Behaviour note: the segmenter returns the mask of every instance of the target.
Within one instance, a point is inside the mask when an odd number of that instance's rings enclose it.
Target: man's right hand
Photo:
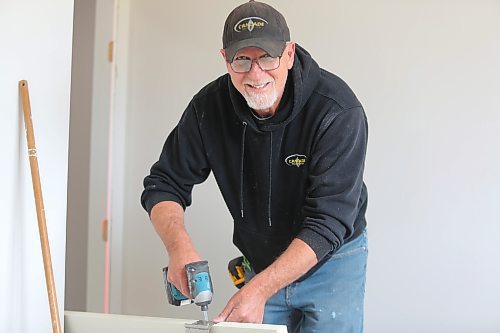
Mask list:
[[[202,260],[198,255],[193,248],[184,253],[176,254],[169,254],[169,263],[168,267],[167,280],[173,284],[183,295],[189,297],[189,291],[186,271],[185,270],[185,265],[194,262]]]
[[[152,208],[150,217],[156,231],[162,240],[169,256],[169,261],[167,279],[170,282],[183,294],[189,296],[189,291],[187,281],[187,276],[185,270],[185,265],[194,262],[201,260],[184,226],[184,210],[178,203],[170,201],[165,201],[157,204]]]

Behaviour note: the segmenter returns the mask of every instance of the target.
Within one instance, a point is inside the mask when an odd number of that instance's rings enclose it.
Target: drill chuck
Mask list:
[[[196,305],[206,307],[211,303],[213,294],[213,288],[212,283],[209,272],[208,261],[200,261],[198,262],[194,262],[186,265],[185,269],[187,273],[189,290],[192,298]]]

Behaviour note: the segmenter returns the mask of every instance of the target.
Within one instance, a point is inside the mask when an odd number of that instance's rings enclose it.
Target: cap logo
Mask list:
[[[242,32],[243,30],[247,30],[251,32],[256,28],[262,28],[269,23],[265,20],[259,17],[247,17],[242,19],[235,24],[234,29],[237,32]]]

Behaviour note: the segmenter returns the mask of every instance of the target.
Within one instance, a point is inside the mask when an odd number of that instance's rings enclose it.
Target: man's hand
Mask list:
[[[202,260],[193,249],[186,249],[187,251],[180,253],[169,253],[169,263],[168,267],[167,280],[173,284],[184,296],[190,297],[188,285],[187,276],[185,269],[185,265],[194,262]]]
[[[262,323],[263,319],[265,303],[277,292],[284,287],[296,280],[304,274],[318,262],[315,253],[310,246],[300,239],[294,239],[289,246],[276,261],[267,268],[255,276],[238,292],[231,298],[226,306],[219,316],[214,319],[214,322],[228,321],[252,323]]]
[[[251,282],[246,285],[235,294],[233,296],[229,301],[224,309],[214,320],[215,323],[224,321],[233,322],[256,323],[262,324],[265,304],[268,298],[257,288]]]
[[[187,282],[187,278],[184,266],[189,263],[201,260],[184,226],[184,212],[182,207],[176,202],[165,201],[155,205],[151,211],[151,220],[156,231],[162,240],[169,255],[169,266],[167,280],[173,284],[182,294],[189,297],[189,291]]]

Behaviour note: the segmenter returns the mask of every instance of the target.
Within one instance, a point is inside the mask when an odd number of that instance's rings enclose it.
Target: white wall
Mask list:
[[[48,332],[52,330],[44,273],[24,127],[24,123],[18,89],[18,81],[24,79],[28,80],[43,196],[60,314],[63,314],[64,298],[65,238],[67,181],[70,76],[73,14],[73,1],[5,0],[0,3],[0,127],[1,149],[0,181],[2,185],[0,193],[0,209],[2,213],[0,227],[0,262],[3,270],[0,276],[0,332]]]
[[[70,129],[68,171],[68,198],[66,238],[67,242],[66,253],[66,269],[65,310],[85,311],[87,307],[87,253],[89,218],[90,156],[91,150],[90,143],[93,79],[95,20],[96,0],[74,0],[74,7],[73,54],[72,61]]]
[[[500,138],[500,100],[498,96],[500,85],[500,3],[496,1],[339,1],[320,0],[310,4],[298,0],[280,1],[271,1],[287,18],[294,39],[309,50],[323,67],[343,77],[356,92],[366,109],[370,126],[369,149],[365,174],[370,200],[368,213],[370,248],[366,306],[366,332],[492,332],[500,330],[500,321],[496,313],[500,305],[500,268],[497,264],[500,260],[500,211],[500,155],[497,148]],[[172,3],[154,0],[130,0],[130,25],[125,33],[128,37],[128,67],[120,69],[128,73],[128,93],[119,97],[126,100],[126,137],[122,143],[126,148],[124,195],[123,212],[123,259],[122,313],[192,318],[200,314],[194,306],[177,310],[167,304],[161,278],[161,268],[169,261],[139,202],[142,179],[159,154],[164,140],[176,123],[191,97],[205,84],[225,71],[219,52],[223,22],[235,3],[229,0],[214,2],[185,1]],[[186,220],[199,251],[210,261],[215,287],[215,298],[210,313],[214,317],[234,291],[226,272],[226,262],[238,253],[231,244],[231,221],[214,181],[211,177],[208,182],[196,188],[192,207],[188,209]]]

